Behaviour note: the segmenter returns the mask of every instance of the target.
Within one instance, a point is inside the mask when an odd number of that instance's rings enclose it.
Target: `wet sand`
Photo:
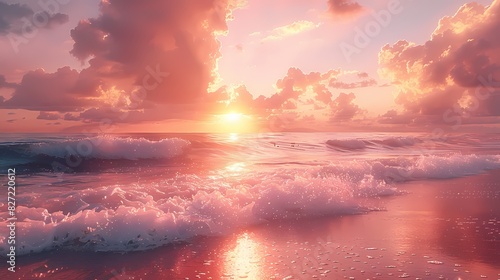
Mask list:
[[[225,279],[397,279],[500,279],[500,171],[493,171],[486,174],[456,179],[406,183],[398,186],[400,190],[407,191],[404,195],[374,199],[370,203],[381,210],[361,215],[275,222],[271,222],[242,230],[229,236],[199,238],[189,243],[172,245],[150,251],[123,254],[111,253],[90,253],[63,251],[56,251],[30,256],[18,256],[17,273],[9,273],[4,268],[0,273],[0,279]]]

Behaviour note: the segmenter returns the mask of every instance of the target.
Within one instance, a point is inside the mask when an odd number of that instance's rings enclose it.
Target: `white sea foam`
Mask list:
[[[137,139],[129,137],[125,138],[114,136],[97,136],[76,140],[71,140],[60,142],[53,142],[33,144],[31,147],[31,152],[38,154],[61,158],[69,156],[77,156],[86,158],[107,159],[126,159],[130,160],[162,158],[169,158],[181,155],[190,144],[189,141],[177,138],[168,138],[157,141],[153,141],[142,138]]]
[[[413,159],[406,158],[387,162],[380,161],[354,160],[339,162],[324,166],[258,171],[249,166],[231,172],[239,172],[239,176],[229,176],[221,170],[205,176],[187,175],[178,175],[170,179],[147,184],[114,185],[76,190],[61,188],[57,194],[41,191],[37,194],[19,195],[20,204],[17,209],[17,254],[24,254],[64,247],[102,251],[126,251],[145,250],[180,240],[187,240],[195,236],[227,234],[236,229],[266,221],[327,215],[352,214],[370,211],[359,198],[393,195],[399,192],[388,181],[399,181],[458,177],[482,172],[487,169],[500,168],[500,155],[469,155],[453,154],[445,156],[423,156]],[[5,254],[7,247],[4,232],[0,236],[0,252]]]

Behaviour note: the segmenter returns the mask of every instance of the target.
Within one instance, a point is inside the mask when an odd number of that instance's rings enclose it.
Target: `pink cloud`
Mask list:
[[[146,99],[159,103],[190,103],[202,101],[208,87],[216,78],[214,71],[217,59],[221,56],[216,35],[227,31],[226,20],[231,12],[237,5],[236,1],[218,0],[208,2],[200,1],[150,1],[146,3],[134,1],[112,1],[102,2],[99,17],[83,21],[70,32],[75,42],[71,53],[82,61],[90,58],[89,76],[108,76],[100,84],[120,84],[124,90],[129,90],[135,86],[144,86],[144,82],[158,85],[153,89],[149,90]],[[119,81],[127,78],[127,82]],[[151,76],[150,82],[146,77]]]
[[[352,119],[356,116],[362,114],[363,112],[359,107],[359,106],[353,103],[356,97],[353,92],[348,94],[344,93],[340,93],[340,95],[330,103],[331,113],[330,121],[347,121]]]
[[[500,27],[500,1],[495,0],[488,8],[476,3],[464,4],[454,16],[447,16],[441,19],[430,40],[421,45],[402,40],[392,45],[385,45],[379,53],[380,74],[398,87],[400,91],[396,101],[404,110],[403,115],[408,114],[429,116],[439,114],[441,122],[451,119],[453,115],[467,116],[481,116],[500,115],[500,97],[498,91],[500,87],[500,38],[497,34]]]
[[[329,12],[337,16],[350,16],[358,14],[364,10],[364,7],[357,2],[352,0],[328,0],[328,4]]]
[[[0,75],[0,86],[13,91],[0,99],[0,108],[40,111],[38,119],[49,120],[80,121],[87,123],[99,122],[104,119],[110,119],[118,123],[130,123],[176,119],[192,119],[201,120],[213,115],[232,111],[257,116],[262,119],[280,115],[298,121],[313,121],[317,117],[310,112],[317,108],[327,111],[334,120],[348,120],[363,112],[354,103],[354,94],[340,94],[335,100],[333,90],[355,88],[376,85],[367,73],[334,69],[324,73],[315,72],[305,73],[297,68],[290,68],[284,77],[276,82],[276,93],[268,97],[261,96],[254,98],[244,85],[236,86],[224,86],[212,92],[208,89],[217,81],[217,60],[221,57],[218,36],[227,32],[227,23],[232,11],[240,5],[240,1],[230,0],[197,1],[153,0],[145,2],[125,0],[110,0],[101,2],[99,15],[95,18],[83,20],[70,32],[74,43],[70,53],[86,67],[79,72],[67,66],[51,73],[40,69],[27,72],[18,84],[7,83]],[[330,1],[335,8],[345,12],[360,4],[348,2]],[[305,31],[310,24],[302,26],[291,26],[289,31]],[[309,112],[301,112],[302,106],[311,107]]]
[[[329,104],[332,100],[332,93],[328,90],[326,85],[322,84],[319,84],[315,86],[314,91],[316,95],[316,100],[321,102],[324,104]]]
[[[83,95],[74,91],[74,87],[79,77],[79,73],[75,70],[73,70],[68,67],[59,68],[55,73],[47,73],[42,69],[31,71],[24,75],[23,80],[16,86],[11,98],[0,103],[0,108],[24,109],[38,111],[58,111],[63,112],[78,111],[87,106],[99,104],[90,97],[95,97],[95,93],[87,93],[87,95]]]
[[[239,0],[189,1],[163,0],[154,0],[146,2],[110,0],[101,2],[99,17],[82,21],[70,32],[74,42],[71,54],[89,66],[79,72],[64,66],[53,73],[48,73],[41,69],[27,72],[18,86],[11,84],[0,78],[0,86],[13,88],[12,96],[8,99],[0,97],[0,108],[22,109],[47,112],[77,112],[66,116],[67,120],[81,119],[88,121],[99,121],[100,117],[120,117],[129,110],[130,122],[146,119],[164,119],[170,117],[189,118],[202,115],[221,105],[208,94],[208,86],[217,79],[216,62],[221,55],[219,51],[220,45],[216,36],[228,31],[226,22],[230,17],[231,11],[241,5]],[[164,109],[166,104],[172,107],[192,108],[201,111],[197,113],[187,109],[176,109],[174,114],[157,113],[158,108]],[[14,5],[16,9],[21,9],[26,14],[30,14],[25,6]],[[249,92],[245,93],[241,90],[241,99],[248,99]],[[145,109],[141,113],[136,109]]]

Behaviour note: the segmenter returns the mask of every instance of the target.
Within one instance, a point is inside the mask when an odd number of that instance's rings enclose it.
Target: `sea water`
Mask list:
[[[459,134],[436,138],[425,134],[409,133],[266,133],[262,134],[180,134],[46,135],[30,134],[1,136],[0,141],[0,170],[6,175],[8,169],[16,169],[16,245],[18,255],[48,251],[59,248],[74,250],[120,252],[147,250],[175,242],[186,241],[198,236],[226,235],[242,228],[272,220],[304,219],[320,216],[351,215],[379,210],[364,203],[364,198],[399,195],[398,184],[404,181],[445,179],[466,176],[500,168],[500,134]],[[0,220],[9,219],[6,191],[0,194]],[[0,254],[8,254],[7,227],[0,229]]]

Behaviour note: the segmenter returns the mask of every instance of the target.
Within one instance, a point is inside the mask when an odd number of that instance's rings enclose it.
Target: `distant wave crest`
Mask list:
[[[423,141],[415,137],[389,137],[382,139],[332,139],[327,141],[326,144],[331,147],[343,150],[362,150],[371,147],[397,148],[404,147],[413,146]]]
[[[97,136],[76,140],[71,140],[60,142],[53,142],[32,144],[30,148],[31,152],[38,155],[44,155],[59,158],[75,155],[85,158],[104,159],[123,159],[130,160],[171,158],[181,155],[190,144],[189,141],[178,138],[169,138],[156,141],[148,140],[144,138],[125,138],[114,136]]]

